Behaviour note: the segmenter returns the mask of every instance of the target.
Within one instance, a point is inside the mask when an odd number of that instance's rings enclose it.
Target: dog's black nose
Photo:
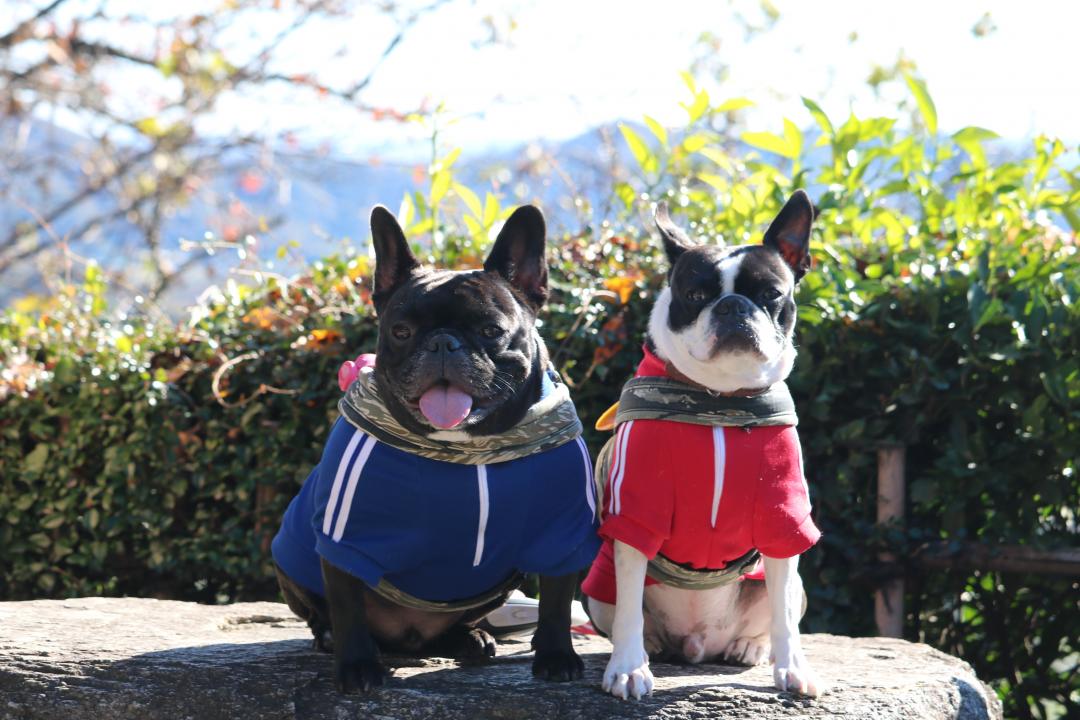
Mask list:
[[[746,316],[750,314],[752,309],[749,302],[744,296],[736,294],[729,294],[722,298],[717,304],[715,310],[719,315],[731,315]]]
[[[448,333],[439,333],[428,338],[425,344],[425,349],[430,352],[435,353],[439,353],[443,352],[450,353],[461,349],[461,343],[455,337]]]

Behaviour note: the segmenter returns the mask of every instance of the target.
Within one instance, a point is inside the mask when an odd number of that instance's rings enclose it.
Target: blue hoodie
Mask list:
[[[374,587],[383,578],[400,590],[426,601],[465,600],[489,591],[517,571],[559,576],[589,567],[599,547],[591,460],[581,437],[549,450],[512,461],[482,465],[467,465],[422,458],[382,443],[341,418],[335,424],[320,461],[290,504],[271,547],[275,561],[290,578],[313,593],[324,595],[319,556]]]

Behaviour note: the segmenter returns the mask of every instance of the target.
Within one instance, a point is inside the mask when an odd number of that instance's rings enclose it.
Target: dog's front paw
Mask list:
[[[346,694],[356,692],[368,693],[384,684],[388,673],[376,655],[374,657],[335,662],[335,683],[339,692]]]
[[[777,689],[817,698],[824,691],[824,686],[810,666],[801,649],[774,645],[774,683]]]
[[[617,647],[613,652],[604,673],[602,685],[604,691],[623,699],[638,699],[652,693],[654,679],[650,669],[648,656],[641,645],[638,644],[634,647],[624,650]]]
[[[584,672],[584,663],[572,648],[560,650],[537,651],[533,661],[532,670],[534,676],[541,679],[560,682],[582,679]]]

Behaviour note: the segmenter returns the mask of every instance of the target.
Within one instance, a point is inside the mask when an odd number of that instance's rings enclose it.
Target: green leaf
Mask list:
[[[432,178],[430,197],[432,206],[437,205],[446,195],[450,187],[452,177],[450,172],[443,170],[435,173]]]
[[[718,147],[703,147],[698,151],[699,153],[730,173],[734,171],[734,167],[728,155],[723,150]]]
[[[802,101],[804,105],[810,112],[815,121],[822,131],[824,135],[830,138],[835,134],[833,126],[826,114],[818,104],[809,98],[802,97]]]
[[[427,217],[420,220],[416,223],[406,228],[408,235],[422,235],[432,231],[434,222],[432,217]]]
[[[416,213],[416,206],[410,196],[406,192],[399,207],[398,218],[402,227],[408,227],[412,222],[413,217]]]
[[[754,199],[753,195],[745,185],[737,184],[731,188],[732,194],[731,205],[733,210],[739,214],[747,217],[751,215],[754,207]]]
[[[1000,137],[995,133],[980,127],[968,126],[958,131],[952,135],[953,141],[968,154],[974,166],[979,169],[985,168],[987,163],[982,145],[984,141]]]
[[[977,321],[974,326],[973,331],[977,331],[1000,315],[1004,309],[1001,300],[997,298],[993,298],[982,310]]]
[[[627,182],[617,182],[613,188],[616,195],[623,203],[625,208],[628,210],[632,208],[637,196],[633,188]]]
[[[789,149],[790,154],[789,157],[798,158],[801,153],[803,136],[801,130],[790,119],[784,118],[784,139]]]
[[[470,235],[476,238],[483,238],[485,234],[483,226],[480,223],[475,217],[466,215],[463,219]]]
[[[981,317],[985,306],[988,300],[988,296],[983,286],[978,283],[973,283],[968,290],[967,297],[971,323],[973,328]]]
[[[1061,211],[1067,222],[1074,233],[1080,233],[1080,215],[1074,207],[1075,206],[1068,205],[1061,207]]]
[[[653,134],[659,141],[663,147],[668,147],[668,134],[666,129],[657,121],[653,118],[645,114],[644,118],[644,122]]]
[[[684,149],[689,153],[699,152],[709,144],[712,140],[710,136],[704,133],[697,133],[684,138],[681,144]]]
[[[135,128],[140,132],[150,137],[155,138],[163,137],[167,132],[167,130],[156,117],[150,116],[139,120],[135,122]]]
[[[157,61],[156,66],[163,76],[167,78],[172,76],[175,72],[177,67],[177,56],[169,52],[169,54],[164,55]]]
[[[798,155],[793,151],[787,140],[773,133],[767,132],[745,132],[741,137],[742,141],[749,145],[768,152],[788,158],[794,158]]]
[[[47,529],[54,529],[64,524],[66,519],[63,515],[55,514],[50,516],[46,516],[40,523],[40,527]]]
[[[909,73],[904,73],[904,78],[916,101],[925,126],[929,135],[933,136],[937,134],[937,115],[935,106],[924,81],[916,78]]]
[[[688,124],[692,124],[696,122],[708,111],[710,99],[706,90],[696,90],[693,101],[688,105],[684,103],[679,103],[686,111],[688,115]]]
[[[1023,429],[1028,429],[1037,434],[1043,432],[1046,415],[1049,408],[1050,400],[1048,396],[1044,394],[1040,394],[1023,413],[1022,422]]]
[[[483,209],[480,201],[478,197],[471,189],[460,183],[454,182],[452,186],[454,193],[461,198],[471,213],[477,218],[483,217]]]
[[[487,192],[485,198],[482,222],[485,227],[490,228],[496,220],[498,216],[500,208],[500,203],[494,194]]]
[[[630,127],[624,123],[620,123],[619,128],[631,152],[641,167],[644,172],[649,173],[655,172],[657,168],[657,161],[655,156],[641,137]]]
[[[49,455],[49,446],[43,442],[37,444],[34,448],[23,460],[23,471],[29,473],[36,475],[40,473]]]
[[[685,70],[680,72],[680,76],[686,86],[691,93],[695,95],[698,91],[697,85],[695,80],[693,74]]]
[[[739,97],[727,100],[714,108],[714,112],[719,114],[732,112],[756,105],[752,100],[744,97]]]
[[[710,173],[697,173],[698,180],[699,179],[712,187],[716,190],[722,192],[726,192],[729,187],[729,183],[724,177]]]

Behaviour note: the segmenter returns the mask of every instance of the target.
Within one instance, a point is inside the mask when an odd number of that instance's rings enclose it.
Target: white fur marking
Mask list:
[[[812,696],[819,696],[822,686],[806,659],[802,649],[798,626],[802,600],[802,585],[798,570],[798,556],[784,559],[764,557],[765,575],[768,596],[771,608],[771,640],[774,663],[774,684],[779,689]]]
[[[739,389],[768,387],[786,378],[792,369],[796,353],[791,343],[786,341],[782,346],[775,340],[775,330],[769,320],[762,318],[760,309],[753,314],[751,322],[757,323],[757,335],[763,343],[761,352],[767,360],[755,353],[724,353],[710,358],[712,333],[708,316],[711,306],[703,310],[694,324],[677,333],[673,332],[668,323],[672,297],[670,288],[665,288],[657,299],[650,315],[649,333],[661,358],[670,362],[681,372],[699,384],[719,392],[731,392]]]
[[[731,255],[726,256],[718,263],[717,267],[721,276],[722,295],[734,294],[735,281],[745,254],[741,253],[733,256]]]
[[[602,685],[603,690],[623,699],[631,697],[638,699],[653,692],[653,677],[649,667],[649,660],[644,648],[644,619],[642,607],[647,563],[647,557],[635,548],[620,541],[614,541],[614,556],[616,583],[618,590],[611,636],[613,650],[603,676]]]

